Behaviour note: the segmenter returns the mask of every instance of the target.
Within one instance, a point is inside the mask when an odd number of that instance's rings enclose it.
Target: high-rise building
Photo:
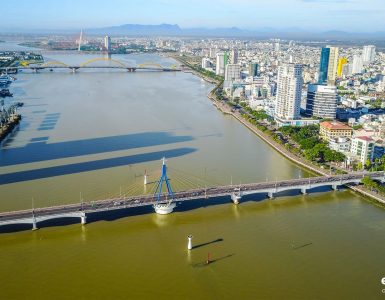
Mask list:
[[[211,62],[209,58],[204,57],[203,59],[202,57],[202,63],[201,67],[204,69],[212,68],[211,67]]]
[[[290,120],[299,119],[300,115],[301,94],[303,81],[302,76],[302,66],[298,64],[286,64],[278,67],[277,91],[276,98],[275,117],[276,119],[285,120]]]
[[[322,48],[321,53],[320,65],[319,74],[319,78],[318,83],[322,84],[326,84],[334,85],[337,73],[338,61],[338,55],[339,51],[338,47],[334,47],[328,46]]]
[[[330,86],[310,84],[309,83],[308,87],[306,103],[306,115],[313,116],[319,118],[332,119],[336,119],[337,99],[337,90],[335,86]]]
[[[321,49],[321,56],[320,61],[319,76],[318,83],[322,84],[327,82],[328,66],[329,63],[330,49],[326,47],[325,47]]]
[[[224,52],[224,66],[226,66],[227,65],[229,60],[229,56],[227,52]]]
[[[277,41],[274,45],[274,50],[275,52],[279,52],[280,50],[280,43],[278,42]]]
[[[228,81],[232,81],[239,80],[240,78],[240,65],[236,64],[227,64],[225,68],[225,80]]]
[[[256,77],[254,76],[259,76],[259,67],[258,63],[251,62],[249,66],[249,76],[251,76]]]
[[[358,160],[363,164],[365,164],[367,160],[372,161],[373,161],[374,147],[375,143],[373,139],[369,137],[365,136],[359,136],[352,139],[351,149],[351,153],[352,153],[357,156]]]
[[[216,48],[210,48],[209,58],[210,57],[211,58],[215,58],[217,53],[218,52]]]
[[[330,48],[329,60],[328,69],[327,80],[327,84],[332,85],[336,84],[335,83],[337,72],[338,63],[339,49],[338,47],[332,47],[328,46],[329,50]]]
[[[342,71],[342,75],[346,76],[350,76],[352,73],[352,64],[348,64],[348,63],[344,65],[343,64]]]
[[[363,47],[363,52],[362,56],[363,64],[369,64],[374,61],[375,57],[375,46],[373,45],[368,45]]]
[[[105,48],[109,53],[111,50],[111,40],[110,36],[105,36],[104,40],[104,44]]]
[[[216,58],[216,75],[220,75],[223,76],[225,71],[225,56],[226,56],[224,52],[219,52],[221,53],[217,53]]]
[[[347,58],[343,57],[340,57],[338,61],[337,76],[340,77],[343,75],[343,68],[346,63],[347,65]]]
[[[231,52],[230,63],[233,64],[237,64],[238,62],[238,50],[234,48],[234,50],[233,48]]]
[[[358,54],[356,54],[353,56],[352,69],[352,74],[355,74],[362,73],[363,65],[362,56]]]

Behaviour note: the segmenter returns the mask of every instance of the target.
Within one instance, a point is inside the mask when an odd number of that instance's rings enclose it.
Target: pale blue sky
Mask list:
[[[179,24],[182,28],[193,27],[230,27],[234,26],[249,29],[257,29],[263,27],[272,27],[278,29],[297,27],[302,29],[321,30],[339,30],[369,32],[385,30],[385,0],[187,0],[86,0],[3,0],[0,6],[0,29],[17,28],[43,29],[82,28],[99,27],[131,23],[144,24],[158,24],[162,23]]]

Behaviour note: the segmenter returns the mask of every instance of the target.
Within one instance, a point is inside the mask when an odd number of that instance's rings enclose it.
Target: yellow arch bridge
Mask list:
[[[126,65],[124,62],[114,59],[101,57],[97,57],[86,61],[78,65],[72,65],[68,64],[58,61],[49,61],[39,65],[22,65],[15,67],[9,67],[4,71],[19,70],[32,70],[37,73],[40,70],[49,69],[51,72],[55,69],[70,69],[74,73],[79,69],[85,68],[94,69],[119,69],[126,70],[130,72],[133,72],[137,70],[160,71],[182,71],[177,65],[163,66],[157,63],[151,62],[146,62],[133,66]]]

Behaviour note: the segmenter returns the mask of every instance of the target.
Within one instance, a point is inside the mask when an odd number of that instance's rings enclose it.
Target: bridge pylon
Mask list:
[[[163,156],[162,163],[162,173],[159,181],[158,181],[155,193],[157,203],[153,206],[155,210],[156,213],[161,214],[168,214],[172,212],[176,205],[174,201],[174,196],[167,174],[166,160]],[[165,198],[163,201],[164,195],[162,194],[162,190],[163,184],[165,184],[167,188],[167,195],[166,193]]]
[[[81,212],[80,216],[81,220],[81,224],[84,225],[86,224],[86,221],[87,217],[85,212]]]
[[[37,219],[36,219],[34,211],[32,213],[32,230],[34,231],[38,229],[37,224]]]

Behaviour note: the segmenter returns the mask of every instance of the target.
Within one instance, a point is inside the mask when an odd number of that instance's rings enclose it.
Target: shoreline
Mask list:
[[[16,115],[11,121],[4,126],[5,128],[0,129],[0,148],[6,142],[11,134],[14,133],[15,130],[17,130],[18,126],[20,123],[21,119],[21,115]]]

